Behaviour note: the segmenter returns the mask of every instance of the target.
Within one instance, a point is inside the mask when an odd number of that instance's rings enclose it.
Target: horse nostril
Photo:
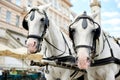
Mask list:
[[[33,46],[37,45],[36,44],[36,43],[35,41]]]
[[[90,61],[90,59],[91,58],[87,57],[87,61]]]
[[[78,57],[76,57],[75,60],[78,61]]]
[[[27,44],[27,40],[25,40],[25,44]]]

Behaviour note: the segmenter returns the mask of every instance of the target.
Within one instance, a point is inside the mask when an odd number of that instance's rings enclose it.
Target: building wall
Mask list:
[[[93,14],[97,13],[97,15],[95,19],[96,22],[101,25],[101,2],[98,0],[93,0],[93,3],[92,1],[90,5],[91,9],[91,13]]]

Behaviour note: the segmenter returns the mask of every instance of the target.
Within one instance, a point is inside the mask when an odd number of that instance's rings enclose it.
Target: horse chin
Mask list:
[[[83,54],[82,55],[78,55],[78,57],[77,64],[78,68],[83,69],[88,69],[90,64],[90,60],[87,55]]]
[[[39,51],[37,49],[32,47],[28,47],[28,53],[33,54],[37,53]]]
[[[27,50],[28,48],[28,53],[33,54],[38,53],[36,52],[40,52],[41,48],[40,50],[37,46],[28,46]]]
[[[78,60],[77,65],[79,69],[88,69],[90,64],[90,62],[89,61],[85,59],[86,60]]]

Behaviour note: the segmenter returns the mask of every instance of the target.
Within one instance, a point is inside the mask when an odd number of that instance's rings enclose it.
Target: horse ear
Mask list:
[[[91,15],[91,16],[94,20],[95,19],[97,15],[98,15],[100,11],[98,10]]]
[[[40,6],[39,5],[39,9],[46,10],[51,6],[51,3],[48,4]]]
[[[70,12],[73,18],[74,18],[78,15],[74,12],[72,11]]]
[[[31,7],[29,6],[25,7],[27,8],[27,12],[29,12],[31,9]]]
[[[95,40],[98,39],[101,33],[101,29],[99,24],[95,22],[94,22],[96,29],[95,28],[95,33],[94,38]]]

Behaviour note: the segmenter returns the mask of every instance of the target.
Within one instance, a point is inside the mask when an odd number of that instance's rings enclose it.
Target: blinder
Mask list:
[[[23,28],[27,30],[28,30],[28,24],[27,19],[26,21],[24,17],[22,24]]]
[[[45,16],[45,22],[44,20],[45,24],[45,27],[48,27],[49,25],[49,20],[47,15],[45,11],[43,11],[43,12]]]
[[[99,24],[96,22],[93,23],[95,24],[99,27],[98,28],[94,30],[94,39],[93,37],[94,40],[98,39],[101,33],[101,29]]]
[[[73,40],[74,37],[75,29],[72,29],[70,26],[69,29],[69,36],[74,43],[74,38]]]

